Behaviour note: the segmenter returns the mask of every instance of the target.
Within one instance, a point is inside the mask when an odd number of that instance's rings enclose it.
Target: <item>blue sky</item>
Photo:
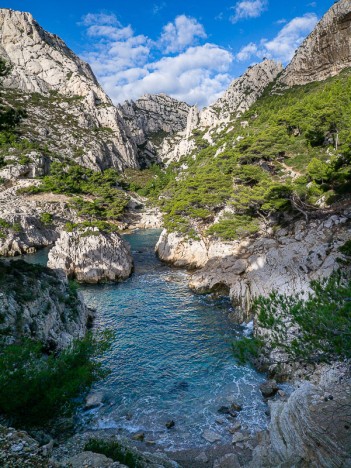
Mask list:
[[[135,99],[146,93],[163,92],[192,104],[203,106],[213,102],[227,87],[232,79],[242,74],[249,65],[261,61],[263,57],[269,57],[287,64],[297,47],[335,0],[299,0],[295,1],[281,0],[184,0],[171,1],[167,0],[142,1],[124,0],[48,1],[34,0],[3,0],[0,6],[30,12],[45,29],[58,35],[79,55],[90,63],[100,82],[115,102],[121,102],[126,99]]]

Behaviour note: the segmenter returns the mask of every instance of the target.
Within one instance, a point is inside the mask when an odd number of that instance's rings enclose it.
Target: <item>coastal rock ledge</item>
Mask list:
[[[82,231],[74,232],[62,232],[57,242],[49,254],[48,267],[55,269],[60,269],[64,271],[69,278],[73,278],[80,282],[87,283],[96,283],[108,281],[120,281],[129,277],[133,268],[133,260],[131,254],[129,245],[116,233],[104,233],[95,228]]]

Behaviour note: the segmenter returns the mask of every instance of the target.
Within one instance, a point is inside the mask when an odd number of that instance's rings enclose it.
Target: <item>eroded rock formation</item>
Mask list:
[[[292,225],[290,229],[281,229],[269,235],[262,235],[256,239],[248,239],[232,242],[221,242],[216,239],[186,240],[183,236],[163,231],[156,248],[160,258],[177,266],[200,269],[193,274],[190,280],[190,287],[201,294],[222,289],[228,290],[230,297],[237,307],[235,316],[238,321],[244,321],[250,319],[250,311],[253,298],[262,295],[266,296],[273,290],[277,290],[281,293],[291,294],[309,290],[309,284],[311,280],[329,275],[338,265],[336,258],[341,256],[338,248],[350,238],[351,232],[350,223],[351,213],[348,209],[342,216],[334,215],[323,221],[315,220],[306,225],[306,221],[300,221]]]
[[[104,233],[95,228],[76,232],[67,232],[63,231],[55,245],[49,254],[48,266],[51,268],[60,269],[66,273],[68,277],[77,279],[77,281],[87,283],[97,283],[105,281],[119,281],[128,278],[132,272],[133,262],[129,246],[117,233]]]

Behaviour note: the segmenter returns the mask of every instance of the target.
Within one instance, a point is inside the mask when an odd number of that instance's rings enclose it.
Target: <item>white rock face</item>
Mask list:
[[[351,66],[351,4],[349,0],[338,0],[324,16],[313,31],[298,49],[294,57],[280,78],[279,82],[288,86],[301,85],[315,81],[320,81],[332,76],[337,75],[342,70]]]
[[[56,92],[63,96],[73,99],[66,105],[70,107],[78,107],[75,117],[78,121],[75,130],[84,128],[97,129],[109,129],[108,138],[102,139],[96,138],[95,144],[91,141],[88,149],[83,147],[83,161],[87,166],[97,168],[115,167],[121,170],[127,167],[138,168],[137,158],[138,150],[119,112],[106,94],[101,88],[89,66],[75,55],[58,36],[44,31],[33,18],[31,14],[5,9],[0,9],[0,55],[12,65],[11,73],[4,81],[4,86],[28,93],[35,93],[46,94]],[[40,124],[40,129],[43,134],[49,132],[44,118]],[[66,135],[62,135],[65,141],[70,139],[69,130]]]
[[[128,125],[135,124],[140,135],[138,144],[143,143],[148,136],[155,136],[161,132],[172,134],[181,131],[186,127],[188,114],[190,109],[189,105],[164,94],[155,94],[153,95],[147,94],[135,101],[127,101],[119,106]],[[135,138],[139,138],[136,134]]]
[[[163,232],[156,247],[160,259],[178,266],[200,269],[191,276],[190,287],[200,293],[223,290],[228,291],[234,305],[238,307],[234,316],[239,322],[249,320],[252,299],[260,295],[266,296],[273,290],[277,290],[281,293],[291,294],[307,290],[311,280],[329,275],[338,265],[336,259],[341,256],[338,248],[350,238],[351,230],[347,223],[351,216],[349,211],[342,216],[332,216],[324,221],[313,221],[306,226],[305,222],[301,221],[292,226],[290,230],[281,230],[271,237],[262,236],[256,239],[249,239],[233,242],[222,242],[215,239],[187,240],[179,234]]]
[[[93,230],[88,230],[77,232],[67,232],[63,231],[55,245],[49,254],[48,267],[63,270],[69,277],[77,279],[77,281],[87,283],[97,283],[105,281],[119,281],[128,278],[132,272],[133,262],[129,246],[117,233],[102,233],[96,228]]]
[[[319,382],[315,384],[304,382],[292,393],[287,402],[279,401],[270,403],[271,420],[268,432],[254,452],[250,468],[290,467],[294,466],[330,468],[345,467],[350,466],[351,460],[350,450],[351,444],[350,426],[351,420],[349,412],[344,410],[350,407],[351,402],[350,383],[350,372],[343,373],[340,369],[336,374],[336,379],[326,384]]]

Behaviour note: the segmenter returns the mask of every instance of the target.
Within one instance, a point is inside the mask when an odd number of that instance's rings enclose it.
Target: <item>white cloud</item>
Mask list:
[[[88,15],[81,24],[85,25],[89,47],[83,58],[89,62],[107,93],[109,94],[115,103],[130,99],[135,99],[146,93],[158,93],[163,92],[192,104],[207,105],[217,99],[227,87],[231,80],[228,71],[233,59],[232,53],[214,44],[195,45],[197,40],[206,39],[206,34],[202,25],[194,19],[183,15],[176,18],[174,22],[168,24],[163,28],[159,41],[154,41],[143,35],[136,35],[131,27],[121,25],[117,18],[112,15]],[[160,44],[164,45],[165,51],[160,58],[152,58],[160,54]]]
[[[175,21],[167,24],[163,29],[160,40],[160,44],[164,49],[163,53],[174,53],[183,51],[189,46],[193,45],[195,41],[199,38],[205,39],[207,36],[203,27],[195,18],[188,17],[185,15],[181,15],[176,17]]]
[[[234,15],[230,19],[231,23],[236,23],[243,19],[256,18],[260,16],[266,9],[268,4],[268,0],[244,0],[236,3],[236,5],[232,8],[234,11]]]
[[[276,37],[271,40],[262,39],[259,44],[251,43],[243,47],[236,55],[236,59],[240,61],[245,61],[256,57],[260,59],[264,57],[272,58],[286,63],[291,60],[296,50],[306,37],[314,28],[318,20],[317,15],[310,13],[301,17],[297,17],[292,20],[283,27]]]

